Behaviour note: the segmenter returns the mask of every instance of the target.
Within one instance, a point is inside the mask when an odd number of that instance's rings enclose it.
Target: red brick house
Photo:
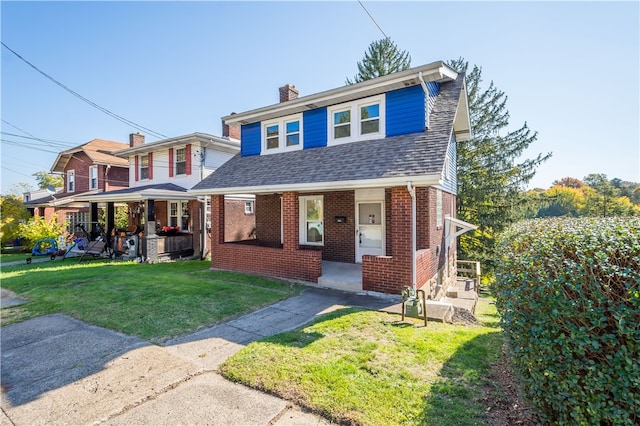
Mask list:
[[[192,194],[212,196],[212,267],[281,277],[343,288],[340,277],[329,276],[336,268],[356,277],[349,285],[351,290],[399,294],[406,285],[424,289],[436,300],[456,278],[456,235],[474,227],[455,218],[456,192],[456,143],[468,139],[471,131],[464,76],[440,61],[367,81],[303,97],[293,85],[280,88],[280,103],[222,118],[227,125],[241,124],[241,152],[191,189]],[[225,242],[225,219],[224,197],[236,193],[255,193],[256,238],[249,241]]]
[[[41,198],[30,200],[24,204],[29,208],[33,208],[34,216],[43,216],[48,219],[55,213],[59,223],[68,222],[68,232],[74,232],[76,224],[86,225],[97,220],[97,211],[91,212],[90,203],[82,199],[83,196],[99,192],[121,189],[129,186],[128,176],[129,172],[128,163],[125,159],[114,155],[114,151],[118,151],[129,146],[124,143],[99,139],[95,139],[86,143],[59,153],[51,169],[51,173],[63,175],[64,185],[62,190],[55,193]]]

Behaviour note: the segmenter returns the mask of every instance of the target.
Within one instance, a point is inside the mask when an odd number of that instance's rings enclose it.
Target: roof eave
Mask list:
[[[233,139],[198,132],[187,135],[185,135],[144,144],[137,146],[123,149],[115,152],[114,155],[127,159],[131,155],[156,151],[160,149],[164,149],[183,144],[198,142],[206,147],[211,146],[220,151],[232,153],[236,153],[240,151],[240,141]]]
[[[106,193],[89,195],[78,198],[84,201],[97,202],[128,202],[150,200],[191,200],[196,198],[195,195],[184,192],[173,191],[151,190],[144,190],[122,194],[110,194]]]
[[[421,84],[418,75],[422,72],[423,81],[430,81],[445,82],[457,79],[458,73],[443,62],[440,61],[358,83],[337,88],[273,105],[223,117],[222,120],[227,124],[246,124],[286,115],[302,112],[308,110],[353,100],[366,96],[370,96],[401,88]]]
[[[442,185],[442,177],[441,173],[428,174],[430,175],[412,176],[358,180],[291,184],[273,185],[248,186],[219,188],[191,189],[186,192],[196,195],[218,195],[243,193],[258,194],[289,192],[302,192],[346,190],[354,189],[375,188],[383,188],[395,186],[405,186],[407,182],[412,182],[412,185],[421,187],[428,186]]]

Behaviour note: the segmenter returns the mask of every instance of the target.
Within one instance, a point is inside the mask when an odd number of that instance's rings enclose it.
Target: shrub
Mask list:
[[[46,220],[40,216],[32,217],[26,224],[22,222],[19,226],[20,235],[24,237],[25,241],[25,245],[33,246],[33,245],[38,239],[51,238],[57,240],[59,236],[66,236],[67,233],[66,228],[66,224],[59,224],[57,221],[57,217],[55,214],[48,220]]]
[[[548,422],[558,424],[640,424],[640,218],[592,218],[588,219],[559,219],[526,221],[512,226],[500,237],[499,246],[501,257],[496,272],[496,302],[510,348],[514,364],[522,377],[525,393],[540,410],[541,417]]]

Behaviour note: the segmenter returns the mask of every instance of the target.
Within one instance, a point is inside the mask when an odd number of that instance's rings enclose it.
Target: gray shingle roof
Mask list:
[[[176,185],[172,183],[164,183],[162,184],[153,184],[142,186],[124,188],[119,190],[110,191],[108,192],[98,194],[101,195],[106,194],[115,195],[121,195],[135,193],[147,190],[170,191],[182,192],[186,192],[186,189],[180,186]]]
[[[456,80],[442,84],[440,93],[437,97],[430,118],[430,129],[423,132],[380,139],[269,155],[242,157],[238,154],[220,167],[213,173],[192,188],[197,190],[251,187],[264,187],[293,184],[312,184],[359,180],[412,177],[441,173],[452,132],[454,119],[465,75],[460,74]]]

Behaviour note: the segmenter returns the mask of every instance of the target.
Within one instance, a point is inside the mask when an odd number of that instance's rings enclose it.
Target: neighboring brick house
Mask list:
[[[197,133],[146,143],[144,135],[139,133],[130,135],[130,144],[114,154],[128,165],[128,188],[92,194],[84,198],[93,204],[106,203],[107,215],[106,227],[110,232],[114,227],[114,203],[127,203],[129,210],[129,229],[115,232],[144,233],[141,256],[150,261],[194,255],[204,256],[208,251],[210,220],[207,199],[186,192],[240,151],[239,135],[234,135],[235,128],[223,127],[223,137],[202,133]],[[228,199],[226,203],[238,206],[242,211],[237,215],[229,233],[240,239],[249,239],[255,227],[253,211],[254,196],[250,195],[243,198]],[[245,213],[248,208],[251,213]]]
[[[191,189],[189,193],[212,196],[212,251],[212,267],[268,275],[323,284],[323,263],[361,264],[360,290],[399,294],[406,285],[424,289],[436,300],[456,278],[456,235],[474,226],[455,219],[456,193],[456,142],[470,139],[471,130],[464,76],[440,61],[360,83],[302,97],[294,86],[286,85],[280,89],[280,103],[222,118],[227,125],[241,124],[241,153]],[[236,193],[256,194],[256,240],[243,242],[225,243],[223,196]]]
[[[64,185],[62,190],[50,195],[24,202],[27,208],[33,208],[34,216],[43,216],[48,219],[55,212],[59,223],[68,222],[68,232],[74,232],[78,224],[87,225],[98,220],[96,210],[92,214],[89,203],[80,197],[102,191],[107,191],[120,189],[128,187],[128,164],[126,160],[112,154],[127,147],[127,143],[95,139],[82,145],[60,152],[57,157],[51,169],[51,173],[63,175]]]

